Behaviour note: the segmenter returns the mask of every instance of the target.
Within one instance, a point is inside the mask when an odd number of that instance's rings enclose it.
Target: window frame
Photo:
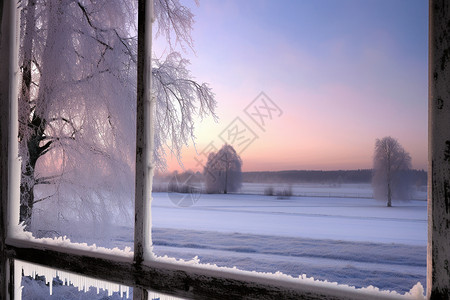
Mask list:
[[[147,299],[146,289],[180,297],[199,299],[230,299],[247,297],[262,299],[365,299],[394,299],[399,297],[381,295],[371,296],[362,291],[349,290],[338,287],[318,287],[313,284],[292,282],[280,279],[269,279],[246,272],[219,271],[196,266],[168,263],[152,259],[150,251],[151,243],[150,227],[151,221],[150,202],[145,195],[150,195],[153,167],[150,163],[153,135],[150,124],[152,118],[153,102],[144,100],[150,98],[150,65],[152,1],[138,0],[138,62],[136,175],[134,259],[42,244],[14,238],[9,233],[9,208],[8,201],[11,191],[8,180],[15,169],[8,165],[9,156],[13,156],[10,120],[16,120],[10,107],[17,98],[13,75],[17,68],[17,9],[13,0],[5,0],[0,3],[0,63],[2,70],[0,77],[1,118],[0,139],[0,182],[1,186],[0,213],[0,246],[1,256],[0,299],[14,299],[14,280],[14,258],[20,260],[114,282],[133,287],[134,299]],[[448,208],[450,197],[447,193],[450,182],[450,171],[448,154],[450,150],[450,92],[445,84],[450,78],[450,66],[444,62],[448,57],[447,50],[450,46],[450,37],[443,34],[450,19],[450,7],[445,0],[429,0],[429,126],[428,215],[427,298],[431,299],[448,296],[450,292],[450,271],[445,269],[445,263],[450,260],[450,240],[448,230],[450,215],[444,207]]]

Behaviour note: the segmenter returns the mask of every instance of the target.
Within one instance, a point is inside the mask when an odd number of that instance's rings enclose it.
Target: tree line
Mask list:
[[[356,170],[296,170],[274,171],[242,172],[243,182],[254,183],[318,183],[329,184],[352,183],[363,183],[370,184],[374,173],[373,169],[358,169]],[[427,172],[423,170],[410,169],[410,170],[405,171],[405,175],[409,177],[413,185],[421,186],[427,184]]]

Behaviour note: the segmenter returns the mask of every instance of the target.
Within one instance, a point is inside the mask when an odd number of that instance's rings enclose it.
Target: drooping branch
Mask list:
[[[184,48],[185,50],[184,43],[193,51],[193,42],[191,32],[193,28],[194,20],[194,16],[190,10],[190,9],[182,5],[179,0],[156,0],[154,3],[154,10],[157,23],[157,29],[156,36],[162,35],[165,36],[172,50],[176,44],[180,44],[183,50]],[[172,42],[172,32],[175,36],[175,45]],[[198,0],[195,0],[196,4],[198,5]]]
[[[135,64],[137,63],[137,55],[135,50],[134,52],[131,48],[131,45],[125,42],[127,40],[131,40],[135,46],[137,44],[136,37],[129,38],[125,38],[121,37],[117,31],[117,30],[114,29],[114,31],[121,44],[125,47],[126,51],[124,52],[130,57],[131,61]]]
[[[60,175],[52,175],[54,176],[50,176],[40,177],[35,179],[35,185],[44,184],[55,184],[56,181],[54,181],[62,176]]]
[[[77,4],[78,6],[81,10],[90,27],[91,27],[94,29],[96,33],[99,32],[105,32],[109,30],[101,28],[98,26],[93,24],[90,14],[87,10],[85,6],[81,4],[82,3],[78,1]]]
[[[204,83],[200,84],[193,80],[187,68],[189,61],[182,58],[179,53],[173,52],[167,56],[165,60],[154,59],[152,71],[153,79],[153,92],[157,102],[156,107],[157,109],[155,127],[156,125],[156,145],[155,155],[157,164],[160,168],[164,167],[164,152],[163,145],[165,145],[180,159],[181,147],[194,139],[194,128],[196,117],[201,118],[207,115],[211,115],[216,119],[214,112],[216,105],[214,95],[208,85]]]
[[[42,156],[49,151],[51,144],[52,146],[53,141],[51,140],[49,141],[42,146],[39,147],[40,156]]]

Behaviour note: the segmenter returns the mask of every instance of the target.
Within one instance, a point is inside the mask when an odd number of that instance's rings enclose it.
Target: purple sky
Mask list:
[[[193,35],[195,54],[188,51],[183,54],[190,59],[192,73],[198,81],[208,82],[216,94],[218,122],[209,119],[198,121],[196,146],[191,145],[183,152],[184,169],[203,170],[194,158],[202,160],[210,143],[219,149],[225,141],[236,143],[244,163],[244,171],[265,170],[314,169],[318,170],[371,168],[375,139],[390,135],[396,138],[411,155],[414,168],[427,169],[427,52],[428,0],[354,0],[279,1],[259,0],[234,1],[202,0],[199,7],[191,6],[196,19]],[[246,114],[245,109],[251,114],[256,103],[261,115],[266,112],[260,99],[252,102],[263,91],[273,102],[272,118],[264,117],[264,126],[260,127]],[[175,159],[169,158],[169,170],[180,169]],[[154,46],[155,53],[160,53],[164,47],[159,39]],[[227,133],[247,131],[234,141]]]

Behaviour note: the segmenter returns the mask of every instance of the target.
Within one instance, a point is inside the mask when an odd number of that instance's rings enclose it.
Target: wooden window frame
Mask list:
[[[2,0],[0,4],[0,110],[1,114],[0,121],[0,249],[1,253],[0,276],[0,299],[14,299],[14,281],[14,259],[72,272],[134,287],[134,299],[147,299],[146,289],[176,296],[195,299],[235,299],[244,297],[262,299],[362,299],[378,299],[382,296],[369,296],[359,291],[350,291],[337,287],[319,287],[305,283],[294,283],[283,280],[269,279],[248,274],[207,269],[202,267],[168,263],[152,259],[150,253],[150,207],[146,195],[150,195],[152,167],[150,161],[153,133],[147,129],[153,117],[150,97],[150,61],[149,50],[151,46],[151,1],[139,0],[138,17],[138,73],[137,120],[135,226],[135,250],[133,259],[36,243],[8,237],[8,199],[10,191],[8,179],[12,171],[8,165],[10,150],[10,136],[11,104],[18,97],[12,74],[17,71],[15,43],[16,39],[17,10],[15,0]],[[429,127],[428,212],[427,291],[427,299],[444,299],[450,297],[450,271],[448,265],[450,258],[450,91],[448,87],[450,80],[450,15],[450,4],[445,0],[429,0],[429,94],[428,101]]]

